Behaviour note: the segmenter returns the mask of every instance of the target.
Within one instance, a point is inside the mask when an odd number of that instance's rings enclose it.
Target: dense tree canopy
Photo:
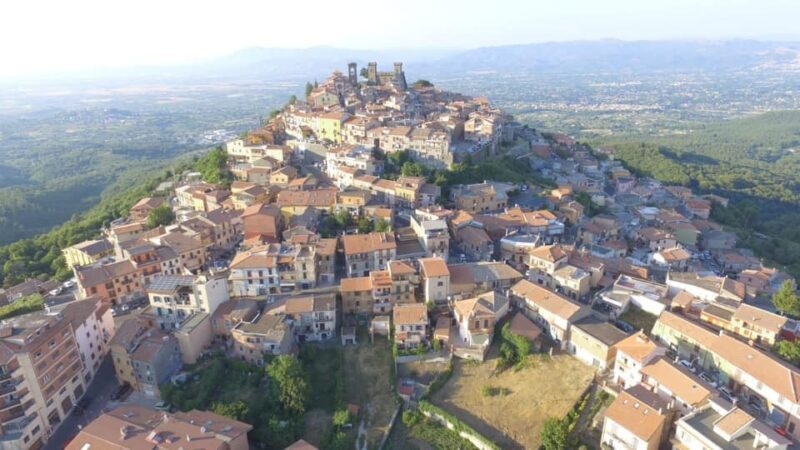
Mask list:
[[[293,356],[281,355],[274,358],[267,367],[267,372],[272,382],[271,386],[284,409],[287,413],[300,415],[304,413],[308,401],[309,389],[302,366],[297,358]]]
[[[568,436],[567,428],[564,421],[554,417],[552,417],[545,420],[541,430],[541,436],[542,448],[545,450],[564,450],[567,448]]]
[[[175,221],[175,215],[170,207],[165,204],[152,209],[148,215],[148,227],[153,228],[163,225],[168,225]]]
[[[796,317],[800,316],[800,299],[798,296],[794,284],[788,280],[783,283],[778,291],[772,296],[772,302],[776,309],[783,314],[787,314]]]
[[[203,180],[210,183],[229,184],[231,177],[226,167],[228,157],[226,151],[221,147],[217,147],[212,150],[196,161],[194,169],[201,173]]]

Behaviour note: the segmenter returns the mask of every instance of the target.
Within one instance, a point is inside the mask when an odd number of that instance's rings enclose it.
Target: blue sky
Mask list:
[[[18,76],[26,73],[171,63],[209,58],[253,46],[296,48],[321,45],[366,49],[385,48],[462,48],[553,41],[586,40],[609,38],[634,40],[750,38],[800,40],[800,0],[476,0],[419,0],[391,1],[376,0],[314,1],[292,0],[227,1],[139,0],[28,0],[6,2],[0,10],[0,76]]]

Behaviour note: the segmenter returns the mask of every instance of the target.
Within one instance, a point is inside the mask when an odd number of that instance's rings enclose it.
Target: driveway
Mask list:
[[[66,442],[72,438],[80,431],[80,427],[85,426],[99,415],[105,407],[110,396],[118,386],[117,381],[110,356],[107,356],[101,364],[85,395],[86,397],[91,398],[91,402],[83,414],[79,416],[72,413],[65,418],[44,447],[44,450],[59,450],[63,448]]]

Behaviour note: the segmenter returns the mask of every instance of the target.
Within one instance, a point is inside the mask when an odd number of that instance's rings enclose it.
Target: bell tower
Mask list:
[[[358,78],[357,63],[355,62],[351,62],[349,63],[348,64],[348,77],[350,84],[355,86],[358,82]]]

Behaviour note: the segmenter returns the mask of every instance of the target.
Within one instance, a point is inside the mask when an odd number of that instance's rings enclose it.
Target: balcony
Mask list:
[[[23,379],[21,377],[19,378],[9,379],[0,383],[0,395],[4,395],[14,391],[18,385],[22,383]]]

